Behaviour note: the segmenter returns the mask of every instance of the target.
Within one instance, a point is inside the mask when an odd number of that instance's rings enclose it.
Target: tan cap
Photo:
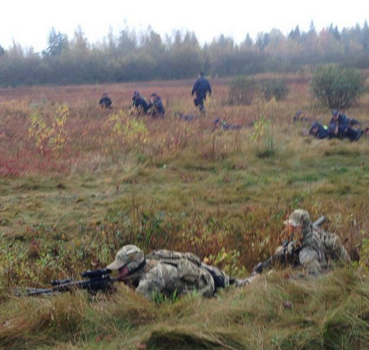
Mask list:
[[[130,272],[138,268],[145,260],[144,254],[141,249],[134,245],[124,245],[116,254],[115,259],[106,269],[113,270],[117,270],[121,268],[126,266]]]
[[[304,227],[310,224],[311,222],[310,214],[305,210],[301,209],[297,209],[291,213],[288,220],[284,221],[284,224],[294,226],[292,227],[297,227],[301,225]]]

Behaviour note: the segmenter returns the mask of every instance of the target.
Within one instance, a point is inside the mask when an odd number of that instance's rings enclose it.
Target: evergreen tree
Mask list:
[[[296,26],[294,30],[291,31],[288,37],[289,39],[298,41],[299,40],[301,36],[301,32],[300,31],[299,26]]]
[[[369,27],[367,21],[365,21],[362,32],[361,42],[363,46],[363,49],[367,52],[369,52]]]
[[[68,49],[68,39],[66,35],[59,32],[57,33],[54,27],[53,26],[49,34],[48,41],[48,47],[45,52],[44,50],[43,53],[44,55],[49,56],[60,56],[63,51]]]

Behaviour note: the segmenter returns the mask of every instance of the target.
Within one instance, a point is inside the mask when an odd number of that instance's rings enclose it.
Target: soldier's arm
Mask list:
[[[193,96],[195,92],[196,92],[198,88],[199,82],[197,79],[195,83],[194,82],[193,88],[191,94]]]
[[[324,240],[324,243],[328,251],[333,253],[332,255],[338,259],[338,260],[342,260],[350,264],[351,260],[351,259],[347,251],[343,245],[340,238],[335,234],[330,233],[326,233],[326,236]]]
[[[361,123],[357,120],[352,118],[349,119],[349,124],[352,125],[356,125]]]
[[[165,281],[163,277],[162,264],[158,264],[142,277],[136,290],[137,293],[144,295],[147,299],[152,300],[155,293],[163,292],[165,288]]]
[[[275,251],[274,255],[270,256],[267,260],[263,262],[259,262],[254,268],[254,273],[261,273],[266,270],[270,269],[281,263],[285,260],[286,255],[288,252],[288,248],[291,243],[291,250],[293,247],[293,242],[284,242],[284,244],[277,247],[276,251]]]

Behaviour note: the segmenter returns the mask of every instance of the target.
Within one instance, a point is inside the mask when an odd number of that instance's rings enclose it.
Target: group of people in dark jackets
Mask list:
[[[163,118],[165,111],[161,98],[155,92],[151,95],[149,103],[142,97],[138,91],[134,91],[131,108],[135,109],[138,115],[146,115],[150,111],[152,117],[157,118]],[[112,101],[109,97],[107,93],[104,93],[102,97],[99,102],[100,109],[112,109]]]
[[[149,112],[153,118],[163,118],[165,113],[164,105],[160,96],[153,92],[148,103],[141,95],[139,91],[134,91],[131,108],[138,115],[147,115]],[[204,74],[200,72],[193,86],[192,92],[192,96],[196,95],[194,100],[195,108],[196,106],[203,115],[205,112],[204,102],[206,99],[206,97],[212,93],[211,85],[207,79],[205,79]],[[107,93],[104,93],[102,97],[99,102],[100,108],[112,108],[112,100],[109,98]]]
[[[135,111],[137,115],[145,115],[150,113],[153,118],[163,118],[165,111],[161,97],[155,93],[152,93],[150,98],[149,103],[142,97],[138,91],[135,91],[132,98],[132,104],[131,109]]]
[[[360,139],[363,135],[369,135],[369,129],[367,128],[364,130],[354,128],[355,125],[360,125],[360,122],[352,118],[348,118],[345,114],[341,114],[338,110],[333,110],[331,120],[328,126],[322,124],[318,122],[314,122],[310,127],[309,134],[319,139],[333,138],[344,139],[348,139],[351,141],[356,141]]]
[[[332,111],[332,117],[328,126],[322,124],[316,121],[310,127],[309,134],[319,139],[330,139],[334,138],[341,139],[348,139],[355,142],[365,135],[369,135],[369,127],[364,130],[360,129],[355,129],[354,126],[361,124],[357,120],[350,118],[340,112],[336,109]],[[145,115],[149,114],[154,118],[163,118],[165,113],[164,105],[160,96],[153,92],[148,103],[140,94],[139,91],[134,91],[131,108],[138,115]],[[212,93],[211,85],[202,72],[200,72],[193,86],[191,94],[193,97],[195,94],[194,104],[199,110],[202,116],[205,114],[205,109],[204,102],[208,96]],[[234,126],[218,119],[214,121],[215,126],[225,130],[232,129],[240,129],[239,125]],[[111,108],[112,102],[105,92],[99,102],[100,108]],[[181,115],[181,119],[187,121],[191,121],[198,118],[198,116],[193,116]],[[302,112],[298,111],[293,121],[300,120],[304,120],[301,116]]]

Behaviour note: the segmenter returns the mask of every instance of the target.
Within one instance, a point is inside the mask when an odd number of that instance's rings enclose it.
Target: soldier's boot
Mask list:
[[[244,279],[230,279],[230,284],[235,286],[236,287],[242,287],[249,284],[253,283],[260,275],[260,274],[255,273],[257,274],[252,274],[252,275]]]

